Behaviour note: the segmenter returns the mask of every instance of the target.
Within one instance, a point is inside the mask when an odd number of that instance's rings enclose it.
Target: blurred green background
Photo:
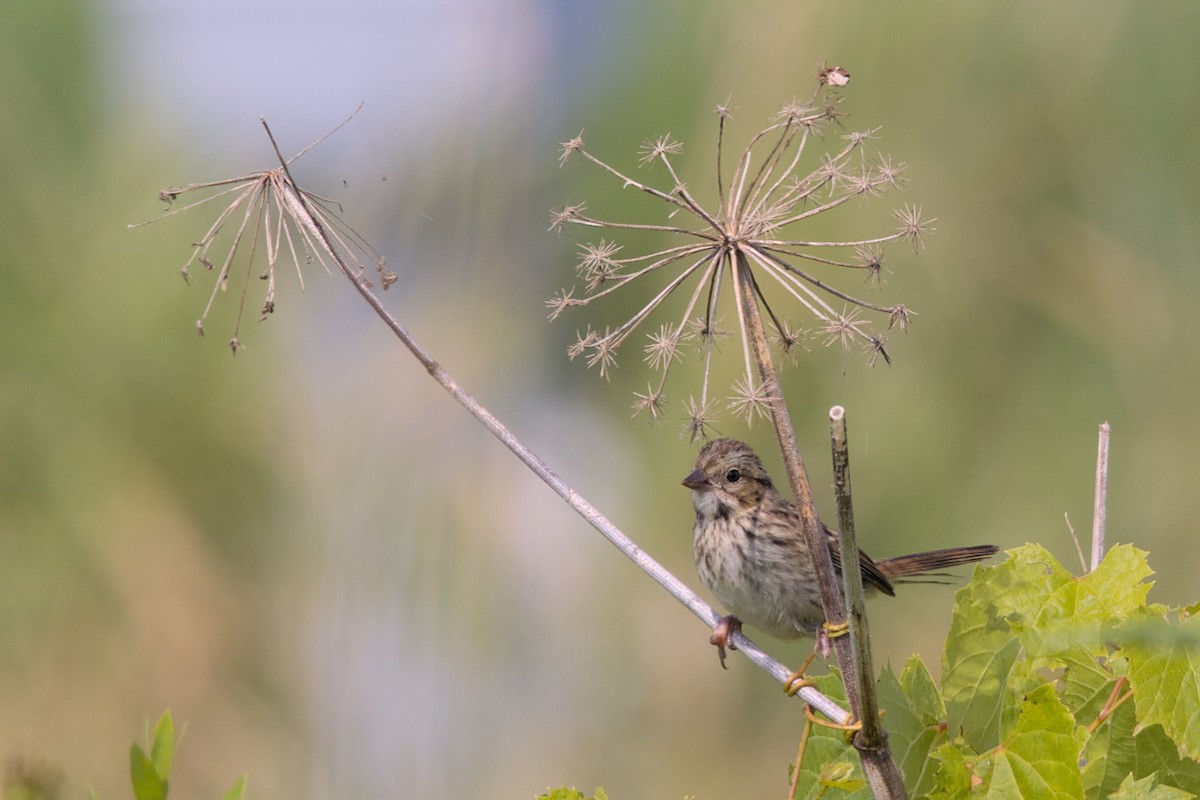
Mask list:
[[[354,3],[333,11],[302,3],[12,2],[0,4],[0,354],[0,751],[11,764],[44,761],[64,775],[63,796],[127,797],[127,744],[167,706],[184,731],[172,796],[215,797],[248,770],[251,797],[529,797],[550,785],[607,786],[611,797],[757,797],[781,791],[803,717],[772,683],[736,655],[721,672],[702,626],[628,564],[441,393],[336,276],[310,270],[304,294],[285,276],[274,319],[243,324],[244,353],[229,356],[238,293],[222,296],[201,340],[192,329],[212,286],[203,274],[186,287],[176,272],[212,218],[201,213],[130,232],[125,225],[156,215],[158,189],[272,166],[256,117],[267,114],[286,149],[296,151],[367,101],[356,121],[298,164],[298,181],[343,203],[346,216],[401,276],[385,298],[436,358],[583,493],[672,570],[692,583],[689,497],[679,483],[696,452],[671,423],[654,429],[629,418],[630,393],[648,378],[633,348],[610,383],[564,356],[576,328],[620,320],[620,303],[546,324],[543,300],[571,281],[578,238],[546,234],[549,208],[581,200],[612,207],[628,195],[581,161],[557,168],[557,144],[585,127],[589,148],[632,171],[641,141],[668,131],[685,142],[688,175],[710,170],[715,104],[733,98],[732,143],[741,144],[779,104],[808,94],[821,61],[849,68],[848,130],[884,126],[877,147],[908,164],[906,193],[846,213],[837,224],[858,235],[901,201],[921,205],[938,229],[919,258],[896,249],[882,297],[921,313],[908,335],[892,339],[893,366],[868,368],[857,354],[817,349],[785,376],[821,507],[831,514],[825,411],[836,402],[848,407],[860,537],[875,556],[957,544],[1042,542],[1074,569],[1078,562],[1063,514],[1082,537],[1089,532],[1097,424],[1113,424],[1108,536],[1151,550],[1157,602],[1195,602],[1200,559],[1191,493],[1196,482],[1200,192],[1200,9],[1192,3],[724,3],[598,4],[479,0],[450,8],[431,3]],[[954,594],[946,587],[912,587],[872,606],[877,656],[899,665],[914,651],[936,665]],[[721,429],[770,451],[770,431],[725,420]],[[809,645],[764,643],[784,661],[799,662]]]

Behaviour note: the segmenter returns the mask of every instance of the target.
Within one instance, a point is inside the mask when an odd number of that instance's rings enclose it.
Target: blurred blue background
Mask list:
[[[366,102],[355,122],[296,164],[299,182],[344,204],[345,215],[400,275],[385,299],[439,361],[583,493],[677,574],[693,583],[685,476],[695,452],[672,421],[655,429],[629,417],[630,394],[648,379],[634,351],[608,383],[564,355],[577,327],[617,322],[621,307],[584,310],[548,325],[543,300],[571,282],[578,238],[546,234],[550,208],[581,200],[614,206],[628,195],[581,161],[557,167],[557,145],[585,128],[589,149],[632,171],[641,141],[669,131],[688,145],[681,163],[689,175],[710,170],[715,104],[733,98],[731,142],[740,145],[779,104],[808,95],[820,62],[849,68],[848,131],[883,125],[878,148],[909,164],[907,192],[845,215],[836,230],[865,235],[894,204],[913,202],[939,221],[919,258],[897,249],[881,299],[918,310],[915,327],[891,341],[894,366],[868,368],[858,354],[816,348],[784,375],[821,508],[832,515],[825,410],[848,407],[860,538],[877,557],[955,544],[1040,542],[1077,567],[1064,513],[1082,538],[1089,532],[1097,424],[1113,424],[1108,537],[1151,550],[1158,602],[1195,602],[1198,361],[1200,52],[1193,46],[1200,10],[1193,3],[766,3],[344,2],[14,2],[0,5],[0,355],[0,753],[52,762],[66,775],[65,796],[128,797],[126,746],[166,706],[186,728],[171,788],[181,797],[215,797],[248,770],[251,797],[530,797],[550,785],[607,786],[611,797],[756,796],[782,791],[802,720],[799,707],[738,656],[721,672],[703,627],[601,540],[442,393],[338,277],[310,269],[303,294],[285,274],[274,318],[242,325],[244,352],[229,356],[238,292],[222,296],[201,340],[192,328],[212,288],[207,274],[185,285],[176,272],[212,219],[199,213],[128,231],[159,212],[158,189],[273,166],[259,117],[295,152]],[[872,606],[876,656],[899,664],[916,651],[936,666],[953,598],[951,588],[917,586]],[[780,476],[768,429],[724,420],[723,432],[752,440]],[[799,662],[809,645],[763,642],[784,661]]]

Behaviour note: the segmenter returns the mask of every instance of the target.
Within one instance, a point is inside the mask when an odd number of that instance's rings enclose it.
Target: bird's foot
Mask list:
[[[839,623],[833,623],[826,621],[817,629],[817,640],[815,649],[820,651],[823,658],[828,659],[830,653],[832,648],[831,641],[835,638],[849,634],[849,624],[847,620]]]
[[[742,625],[741,620],[731,614],[719,619],[710,636],[710,644],[717,647],[719,661],[723,669],[727,669],[725,661],[725,648],[732,650],[738,649],[732,640],[732,635],[736,632],[740,632]]]

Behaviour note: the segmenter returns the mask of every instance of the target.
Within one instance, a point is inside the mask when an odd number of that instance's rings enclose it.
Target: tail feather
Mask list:
[[[980,546],[959,547],[919,553],[875,561],[876,566],[888,579],[925,576],[929,576],[943,569],[974,563],[988,558],[997,553],[999,548],[993,545],[978,545]]]

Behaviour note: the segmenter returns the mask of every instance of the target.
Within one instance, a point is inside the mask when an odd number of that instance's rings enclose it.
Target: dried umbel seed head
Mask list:
[[[266,266],[257,276],[267,284],[260,312],[260,322],[276,311],[276,269],[281,260],[294,268],[302,291],[304,286],[303,267],[315,260],[328,270],[334,253],[363,273],[362,261],[374,262],[385,289],[397,278],[387,270],[384,259],[340,217],[338,203],[298,188],[293,181],[286,165],[237,177],[162,190],[159,198],[169,204],[185,194],[196,192],[206,195],[182,207],[170,209],[155,219],[129,226],[138,227],[221,199],[226,203],[203,236],[194,243],[192,254],[180,271],[186,282],[190,277],[190,267],[197,263],[216,274],[208,302],[195,327],[203,336],[204,324],[218,296],[228,288],[231,279],[243,278],[238,315],[230,347],[235,354],[245,347],[238,337],[256,259],[265,250]],[[287,161],[288,165],[351,120],[353,116]],[[245,267],[234,269],[239,252],[243,256]],[[216,261],[209,257],[214,248],[225,255]]]
[[[883,283],[886,244],[908,240],[916,249],[929,226],[917,207],[906,206],[893,213],[900,227],[874,235],[840,241],[803,236],[802,231],[816,217],[902,187],[903,164],[865,152],[876,130],[843,134],[835,151],[813,150],[843,115],[836,90],[849,82],[849,72],[841,67],[823,66],[812,98],[786,104],[750,139],[725,180],[724,132],[732,110],[728,102],[718,106],[717,168],[715,193],[702,203],[677,172],[675,161],[684,145],[669,134],[644,141],[637,157],[643,167],[660,167],[666,174],[662,189],[619,170],[587,150],[582,133],[562,144],[560,164],[578,156],[662,203],[665,218],[645,221],[607,219],[591,215],[583,202],[553,211],[551,230],[573,226],[656,233],[670,242],[659,250],[631,254],[613,237],[582,244],[576,268],[578,286],[563,290],[547,301],[551,319],[617,292],[644,277],[659,276],[655,292],[627,321],[600,331],[588,326],[567,351],[572,360],[578,356],[607,376],[616,365],[620,348],[668,299],[679,295],[684,311],[646,334],[643,359],[660,377],[635,397],[634,410],[657,422],[664,414],[666,381],[674,365],[686,354],[698,350],[704,360],[701,388],[684,402],[685,434],[694,438],[705,435],[717,410],[711,390],[713,360],[723,336],[722,319],[736,317],[744,364],[723,405],[749,421],[764,414],[772,397],[752,368],[751,339],[741,301],[752,295],[780,352],[793,360],[813,338],[825,345],[861,346],[870,365],[880,357],[890,363],[883,334],[872,330],[872,313],[903,330],[914,313],[902,305],[878,305],[834,287],[826,275],[837,270],[856,272],[873,288]],[[790,300],[788,312],[801,314],[806,325],[795,324],[768,302],[768,294]]]

